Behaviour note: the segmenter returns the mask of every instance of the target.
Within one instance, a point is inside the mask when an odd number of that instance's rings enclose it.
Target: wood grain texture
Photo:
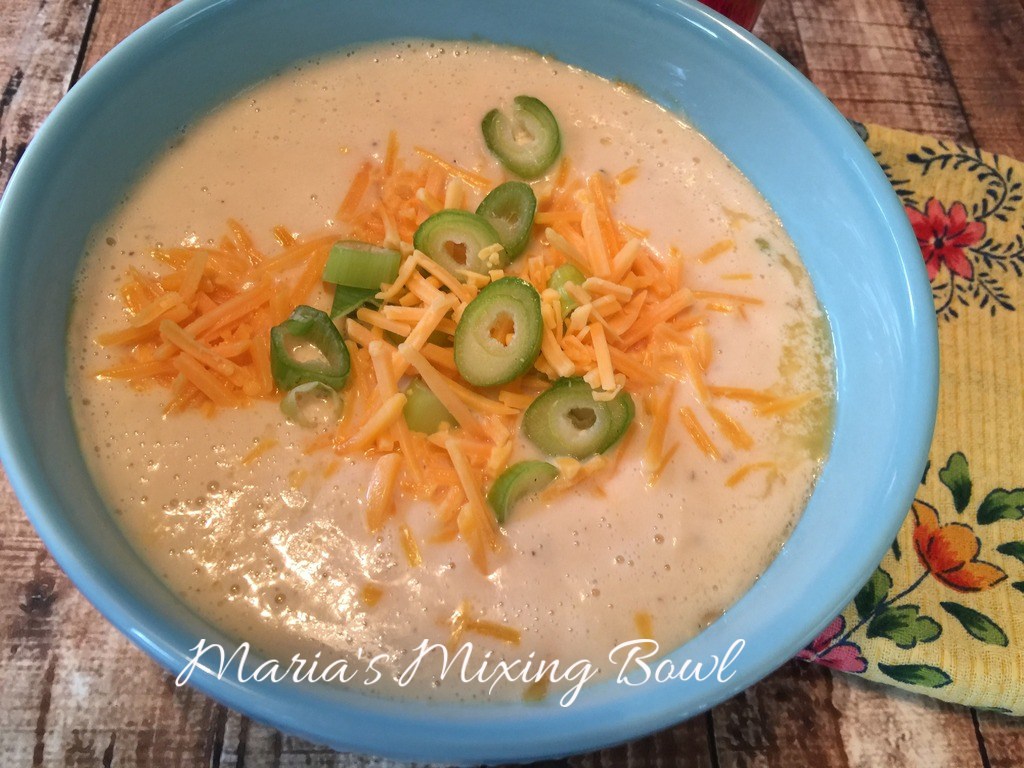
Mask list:
[[[129,34],[163,11],[177,4],[177,0],[99,0],[94,20],[87,40],[81,67],[83,74],[94,66],[99,59]]]
[[[840,713],[839,726],[844,751],[851,768],[869,768],[876,766],[920,765],[935,768],[987,768],[980,751],[978,738],[968,709],[924,697],[913,695],[851,676],[836,674],[832,679],[831,703],[836,712]]]
[[[1024,723],[1018,718],[1013,718],[998,714],[977,711],[974,716],[978,731],[980,743],[990,768],[1019,768],[1024,762]]]
[[[618,768],[622,766],[649,766],[653,768],[671,768],[676,765],[688,768],[712,768],[716,766],[711,739],[711,724],[709,715],[698,717],[643,739],[583,756],[569,759],[568,764],[574,768]]]
[[[863,681],[853,676],[833,675],[823,668],[793,661],[777,673],[713,711],[718,764],[723,768],[788,768],[792,766],[844,766],[850,768],[870,768],[874,766],[927,766],[931,768],[986,768],[969,710]]]
[[[0,687],[5,705],[0,708],[0,748],[4,766],[99,765],[196,765],[211,761],[217,739],[217,723],[224,718],[224,709],[196,691],[175,689],[172,680],[97,613],[59,570],[24,518],[4,477],[0,498],[0,566],[5,574],[0,602],[0,638],[4,654],[0,666]]]
[[[342,753],[282,733],[254,722],[239,714],[232,712],[228,716],[224,734],[223,747],[218,764],[220,768],[398,768],[399,764],[392,761],[374,757]]]
[[[810,78],[846,115],[865,122],[875,122],[970,143],[973,139],[947,65],[927,14],[919,0],[790,0]]]
[[[65,93],[77,71],[84,36],[93,6],[93,0],[56,0],[37,2],[16,0],[4,3],[0,31],[0,157],[0,191],[4,188],[10,175],[42,121]]]
[[[831,703],[832,677],[827,670],[804,663],[791,662],[769,678],[718,707],[712,712],[718,764],[723,768],[787,768],[791,766],[815,765],[824,758],[827,765],[844,767],[848,765],[840,730],[840,714]]]
[[[964,2],[960,0],[923,0],[964,109],[965,116],[977,145],[990,151],[1024,159],[1024,4],[1019,0],[986,0],[982,2]]]
[[[190,689],[181,689],[97,614],[61,573],[34,534],[0,472],[0,750],[2,766],[222,766],[234,768],[310,766],[394,766],[388,761],[337,753],[257,724]],[[756,30],[852,117],[925,132],[1024,157],[1024,7],[1019,0],[769,0]],[[793,663],[708,714],[637,742],[551,764],[576,768],[778,766],[938,766],[1010,768],[1024,761],[1024,723],[1004,717],[953,707],[828,672],[819,667]],[[0,0],[4,21],[0,35],[0,191],[36,128],[77,75],[92,67],[108,49],[173,0]]]
[[[805,76],[809,76],[808,66],[804,52],[803,44],[793,5],[789,0],[782,2],[767,2],[754,28],[754,33],[770,46]]]

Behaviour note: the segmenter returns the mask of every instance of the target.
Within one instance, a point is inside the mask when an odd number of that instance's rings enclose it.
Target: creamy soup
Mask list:
[[[422,641],[463,642],[508,658],[590,659],[609,671],[608,650],[629,639],[653,636],[666,651],[694,636],[738,599],[769,565],[805,505],[829,445],[833,396],[831,350],[826,324],[796,250],[770,207],[746,179],[699,133],[634,90],[535,54],[483,44],[400,41],[307,62],[243,93],[190,127],[154,162],[110,217],[96,228],[79,277],[69,336],[69,390],[83,450],[98,487],[132,543],[173,590],[215,625],[273,657],[387,655],[376,690],[388,693]],[[195,317],[269,276],[275,294],[229,335],[197,334],[200,343],[240,365],[267,352],[265,331],[300,303],[328,309],[334,288],[319,281],[323,245],[284,269],[259,271],[280,252],[296,253],[294,240],[372,239],[372,227],[350,220],[366,174],[425,167],[417,214],[421,221],[439,206],[474,209],[489,188],[512,176],[488,150],[479,130],[482,116],[523,93],[547,103],[561,127],[561,159],[534,185],[539,210],[526,253],[504,270],[531,279],[571,257],[590,260],[598,178],[617,229],[604,243],[611,276],[623,247],[634,241],[641,261],[620,280],[626,290],[588,282],[595,315],[558,319],[557,338],[577,332],[584,357],[620,340],[614,372],[634,401],[636,415],[625,437],[597,460],[553,460],[561,474],[555,484],[515,505],[480,565],[456,518],[469,501],[457,472],[438,478],[431,493],[417,493],[405,475],[379,527],[368,530],[369,488],[383,455],[400,449],[387,431],[356,451],[334,439],[331,417],[304,428],[282,415],[280,394],[255,385],[234,407],[218,407],[189,385],[182,368],[168,368],[161,318],[187,330]],[[521,409],[545,387],[546,352],[525,382],[478,391],[505,412],[480,417],[490,428],[462,444],[477,488],[485,494],[498,470],[519,459],[545,458],[521,433]],[[371,365],[367,339],[397,344],[419,316],[394,305],[337,321],[355,353],[344,399],[363,397],[353,430],[382,408],[387,391],[355,393]],[[467,698],[487,696],[486,686],[465,685],[424,669],[400,695]],[[626,330],[631,300],[643,291],[654,308],[685,289],[686,309],[650,320],[648,331]],[[379,235],[409,260],[413,247],[393,221]],[[505,451],[497,467],[472,452],[491,437]],[[433,338],[435,370],[457,381],[444,366],[445,325]],[[508,684],[492,691],[496,698],[543,694],[543,690]],[[424,268],[416,278],[446,296],[451,292]],[[445,442],[418,443],[446,461]],[[247,268],[218,278],[219,260]],[[399,389],[420,368],[404,364]],[[223,385],[235,368],[212,370]],[[491,277],[465,282],[474,293]]]

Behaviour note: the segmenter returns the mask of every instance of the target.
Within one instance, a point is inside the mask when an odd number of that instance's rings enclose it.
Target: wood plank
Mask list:
[[[851,766],[874,766],[897,765],[906,768],[987,768],[981,754],[970,709],[865,681],[855,675],[833,674],[832,705],[839,714],[840,733]]]
[[[319,768],[346,768],[369,765],[379,768],[399,768],[406,764],[378,758],[339,753],[253,722],[232,711],[227,718],[220,763],[221,768],[300,768],[308,766]],[[617,768],[621,766],[663,768],[680,765],[680,757],[685,755],[687,768],[712,768],[714,764],[710,751],[707,717],[701,716],[674,727],[631,743],[568,759],[534,764],[543,768]]]
[[[0,685],[6,706],[0,707],[0,732],[5,765],[101,765],[109,754],[120,765],[194,765],[211,761],[225,710],[196,691],[175,688],[172,680],[97,613],[54,563],[32,529],[3,476],[0,483],[0,568],[4,574],[5,593],[0,601],[0,636],[5,652],[0,669]]]
[[[295,768],[308,766],[312,768],[335,768],[348,765],[341,754],[326,747],[319,746],[256,723],[237,713],[229,712],[223,750],[220,757],[219,768]],[[372,763],[383,767],[384,761]]]
[[[334,751],[282,733],[274,729],[258,724],[235,712],[229,712],[219,764],[221,768],[293,768],[309,766],[313,768],[333,768],[347,764],[339,761],[339,754]]]
[[[82,65],[83,73],[93,67],[100,58],[129,34],[163,11],[177,4],[178,0],[133,0],[128,2],[121,0],[117,2],[100,2],[89,36]]]
[[[0,602],[0,638],[4,652],[0,672],[0,690],[4,691],[5,706],[0,709],[0,733],[4,734],[4,754],[10,764],[40,766],[45,750],[45,738],[53,708],[52,688],[57,657],[52,643],[60,626],[54,612],[59,597],[73,589],[64,575],[51,560],[28,522],[4,477],[0,495],[0,570],[4,575],[3,598]]]
[[[832,678],[828,671],[815,665],[792,662],[767,679],[719,706],[712,712],[718,764],[722,768],[789,768],[793,766],[849,766],[840,729],[839,714],[831,702]]]
[[[905,768],[984,768],[970,710],[868,683],[851,675],[833,674],[824,668],[794,661],[774,675],[714,710],[715,734],[720,767],[783,768],[800,765],[857,766],[898,765]]]
[[[65,93],[76,73],[83,38],[93,7],[93,0],[59,0],[41,3],[36,0],[9,0],[4,3],[3,23],[0,27],[0,152],[0,191],[4,188],[13,170],[42,121]]]
[[[1024,719],[986,712],[977,712],[976,720],[980,737],[990,768],[1019,768],[1024,758]]]
[[[1024,4],[1019,0],[985,0],[981,2],[964,2],[960,0],[923,0],[963,105],[969,123],[978,147],[1024,159]]]
[[[192,690],[174,688],[172,680],[99,615],[53,562],[16,502],[5,477],[0,485],[0,565],[9,597],[0,602],[0,625],[3,629],[4,664],[0,664],[0,688],[4,693],[5,706],[0,709],[0,730],[7,765],[51,765],[63,760],[97,766],[107,751],[123,760],[127,754],[139,765],[190,765],[209,758],[213,751],[214,723],[222,717],[213,701]]]
[[[375,757],[338,752],[280,732],[254,722],[237,713],[229,712],[223,742],[223,750],[216,765],[220,768],[403,768],[414,765]]]
[[[920,0],[790,0],[811,79],[848,117],[865,122],[873,122],[971,143],[973,138],[936,36]]]
[[[792,0],[772,0],[765,5],[753,31],[759,37],[802,73],[807,76],[809,72],[798,25],[794,11]]]
[[[647,737],[619,746],[568,759],[571,768],[610,768],[648,766],[652,768],[667,768],[684,764],[688,768],[712,768],[715,764],[711,748],[709,721],[710,715],[698,717]]]

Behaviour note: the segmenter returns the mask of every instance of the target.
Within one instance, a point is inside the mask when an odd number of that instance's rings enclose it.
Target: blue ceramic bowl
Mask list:
[[[183,125],[227,97],[299,59],[366,41],[395,37],[480,38],[532,48],[610,78],[634,83],[671,110],[680,109],[751,179],[777,211],[799,249],[830,320],[837,358],[838,409],[832,453],[808,507],[781,554],[754,587],[713,626],[671,655],[674,660],[708,660],[742,638],[747,644],[727,679],[642,685],[595,684],[569,709],[555,703],[458,706],[384,700],[333,688],[291,684],[244,684],[194,674],[193,685],[260,721],[338,748],[402,758],[459,762],[529,760],[589,750],[660,729],[707,709],[757,681],[794,655],[849,601],[883,556],[911,502],[926,459],[937,400],[937,342],[931,295],[916,242],[896,196],[854,130],[804,78],[753,37],[689,0],[520,0],[514,4],[466,1],[187,0],[129,37],[77,84],[50,117],[21,160],[0,210],[0,453],[27,513],[57,561],[103,614],[164,667],[178,673],[198,637],[226,640],[171,593],[129,546],[98,496],[80,454],[64,388],[65,336],[72,280],[90,228],[105,216],[150,157]]]

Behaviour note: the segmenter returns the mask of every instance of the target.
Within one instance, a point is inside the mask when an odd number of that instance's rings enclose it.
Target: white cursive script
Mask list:
[[[414,657],[402,670],[393,671],[394,660],[386,654],[371,655],[359,647],[354,656],[330,660],[322,659],[320,651],[307,658],[295,653],[288,661],[276,659],[251,660],[249,642],[243,642],[230,651],[221,644],[201,639],[190,650],[191,656],[175,680],[177,686],[187,685],[196,669],[220,679],[230,677],[241,683],[257,682],[334,683],[369,686],[379,683],[386,674],[402,689],[411,684],[418,674],[428,675],[437,681],[452,679],[460,683],[485,686],[489,696],[502,684],[555,686],[561,693],[557,702],[564,708],[575,703],[584,687],[602,670],[589,659],[579,659],[568,663],[555,659],[538,658],[533,651],[521,658],[502,657],[489,650],[480,652],[469,640],[453,651],[443,644],[424,639],[413,651]],[[653,683],[680,682],[729,682],[737,673],[733,667],[746,645],[744,639],[736,639],[721,656],[714,654],[703,660],[661,658],[659,643],[651,639],[637,639],[620,643],[608,653],[608,661],[617,667],[615,683],[632,687]]]
[[[476,661],[473,656],[474,650],[472,642],[464,642],[455,653],[450,653],[445,645],[424,640],[415,650],[419,653],[398,678],[398,684],[403,687],[411,683],[418,671],[422,662],[432,653],[440,655],[441,670],[438,676],[442,680],[447,678],[461,656],[457,679],[464,683],[477,682],[484,684],[491,683],[487,693],[492,693],[496,685],[501,682],[539,683],[545,680],[554,684],[569,682],[574,683],[560,698],[560,706],[567,707],[574,703],[581,689],[599,670],[588,660],[577,660],[565,667],[557,660],[536,660],[533,651],[524,659],[492,659],[492,651],[487,651]]]
[[[648,660],[659,658],[659,643],[650,639],[638,639],[621,643],[609,652],[609,661],[618,665],[617,683],[633,687],[651,682],[662,683],[674,680],[704,682],[714,676],[719,683],[724,683],[731,679],[736,672],[728,670],[739,656],[746,644],[743,639],[735,640],[722,657],[712,654],[706,662],[685,659],[678,663],[666,657],[652,667]],[[624,654],[620,662],[615,659],[620,653]]]

